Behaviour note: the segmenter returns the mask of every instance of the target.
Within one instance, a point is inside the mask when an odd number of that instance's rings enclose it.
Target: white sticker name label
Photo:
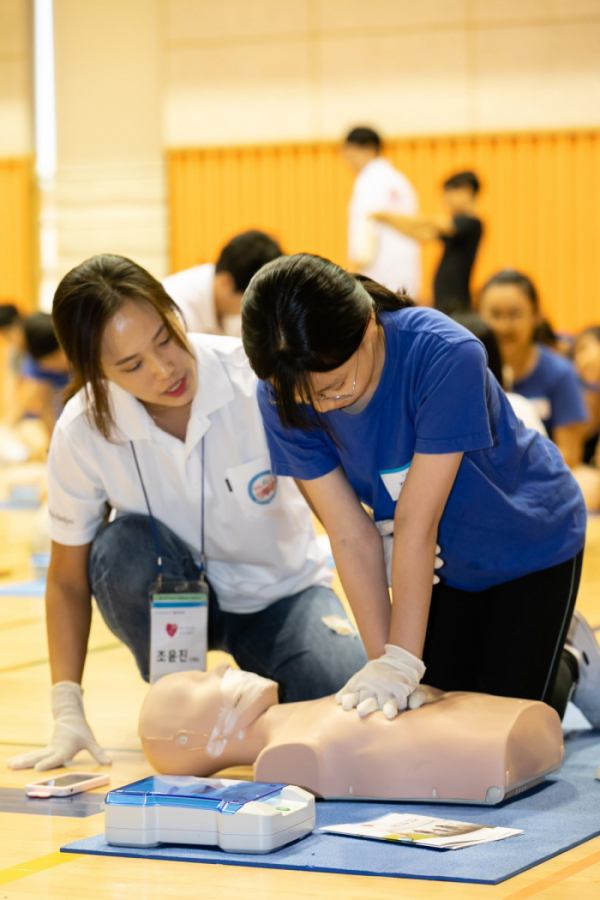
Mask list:
[[[152,595],[151,610],[151,659],[150,663],[151,685],[166,674],[189,670],[206,670],[208,611],[208,596],[204,593],[176,594],[157,594]]]
[[[379,474],[392,500],[396,501],[398,500],[408,473],[411,464],[410,462],[403,466],[397,469],[381,471]]]

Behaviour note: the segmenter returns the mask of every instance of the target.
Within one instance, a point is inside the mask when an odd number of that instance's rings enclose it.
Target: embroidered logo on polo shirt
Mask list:
[[[251,479],[248,486],[248,491],[251,499],[256,503],[260,505],[265,505],[269,503],[274,499],[277,489],[277,478],[268,470],[258,474]]]

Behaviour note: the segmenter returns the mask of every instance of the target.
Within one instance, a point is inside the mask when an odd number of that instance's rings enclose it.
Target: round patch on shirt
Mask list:
[[[261,505],[265,505],[271,502],[275,496],[277,488],[277,478],[268,470],[258,474],[251,479],[248,486],[249,495],[254,502]]]

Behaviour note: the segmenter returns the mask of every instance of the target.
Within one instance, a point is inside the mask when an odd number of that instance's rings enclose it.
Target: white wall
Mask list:
[[[338,138],[353,124],[371,124],[390,135],[563,128],[600,125],[600,0],[217,0],[165,0],[165,96],[163,137],[167,147]]]
[[[107,252],[131,257],[160,277],[167,272],[167,233],[165,171],[161,132],[162,70],[162,33],[161,0],[54,0],[55,57],[57,109],[57,164],[56,197],[58,240],[58,276],[91,255]]]
[[[113,252],[134,257],[159,277],[166,272],[168,240],[164,148],[339,138],[352,124],[371,124],[389,136],[522,129],[554,129],[600,125],[600,0],[54,0],[58,151],[56,206],[58,245],[57,277],[93,253]],[[0,0],[0,157],[33,152],[31,0]]]
[[[0,157],[27,155],[33,152],[32,57],[31,10],[29,0],[0,0]]]

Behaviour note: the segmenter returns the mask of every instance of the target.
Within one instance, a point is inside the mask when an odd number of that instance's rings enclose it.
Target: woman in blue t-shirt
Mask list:
[[[245,294],[242,313],[244,347],[261,382],[258,394],[275,474],[293,477],[328,532],[336,565],[370,659],[338,695],[338,701],[364,715],[379,708],[391,719],[404,707],[427,669],[427,683],[444,690],[465,690],[548,701],[562,715],[574,681],[579,677],[575,702],[600,725],[600,658],[593,634],[582,619],[574,619],[571,650],[563,650],[579,585],[586,519],[581,493],[554,444],[518,421],[498,383],[488,370],[484,347],[473,335],[436,310],[414,307],[412,302],[363,277],[351,275],[327,260],[302,254],[271,262],[254,276]],[[438,540],[444,561],[438,583],[432,588]],[[372,520],[362,504],[374,511]]]
[[[582,462],[588,414],[583,392],[573,365],[567,358],[536,340],[536,331],[541,321],[538,295],[534,284],[527,275],[512,269],[505,269],[495,274],[486,282],[480,294],[479,313],[495,333],[499,343],[503,364],[511,370],[512,390],[533,402],[550,436],[558,446],[567,464],[571,469]]]

